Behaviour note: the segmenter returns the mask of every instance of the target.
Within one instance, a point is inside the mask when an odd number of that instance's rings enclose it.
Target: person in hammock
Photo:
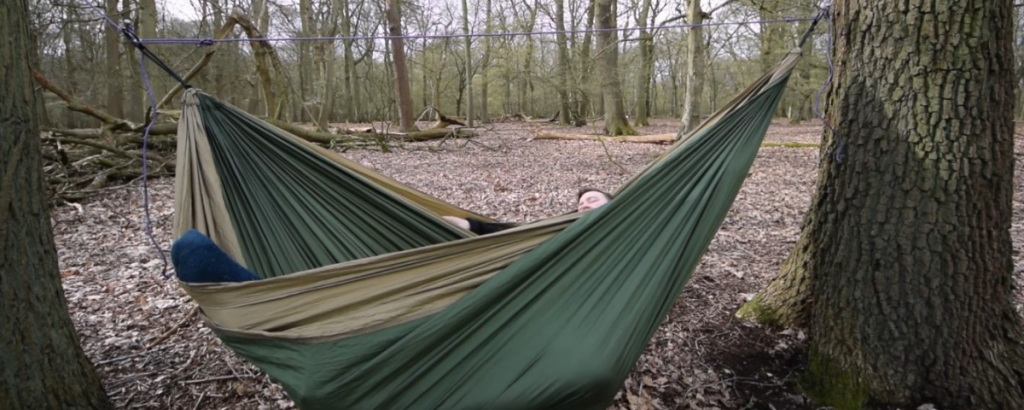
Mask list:
[[[589,188],[584,188],[579,191],[577,197],[577,212],[585,212],[599,207],[604,205],[615,197],[611,194],[600,190]],[[500,231],[508,228],[508,225],[493,224],[471,218],[469,219],[450,216],[444,216],[444,219],[455,225],[479,235],[484,235]]]

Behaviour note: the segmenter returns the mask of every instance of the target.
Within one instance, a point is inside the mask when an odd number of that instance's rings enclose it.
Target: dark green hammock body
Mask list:
[[[665,316],[669,312],[727,214],[753,162],[797,57],[793,55],[618,192],[617,198],[601,208],[567,219],[546,239],[503,264],[500,270],[449,304],[397,322],[345,333],[310,333],[305,330],[335,313],[330,297],[307,303],[290,292],[268,295],[272,285],[322,275],[316,269],[337,264],[341,270],[367,259],[387,264],[392,253],[435,247],[457,249],[523,235],[530,226],[479,238],[446,224],[438,216],[282,135],[281,131],[207,95],[195,93],[201,120],[223,187],[222,193],[245,266],[266,279],[250,283],[209,285],[182,284],[202,306],[208,323],[230,347],[279,382],[301,409],[404,409],[473,410],[572,409],[605,410]],[[285,308],[253,313],[257,318],[245,325],[224,324],[233,313],[217,314],[217,309],[233,312],[295,297]],[[324,311],[291,321],[275,318],[315,307]],[[233,299],[204,302],[210,294],[226,295],[233,292],[243,296]],[[363,276],[338,281],[337,286],[358,286]],[[453,280],[429,287],[469,285]],[[178,232],[201,224],[181,221]],[[466,262],[466,270],[483,262]],[[310,285],[311,294],[324,290]]]

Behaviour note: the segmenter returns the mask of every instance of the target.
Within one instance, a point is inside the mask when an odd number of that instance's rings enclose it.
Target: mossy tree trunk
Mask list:
[[[604,132],[609,135],[638,135],[637,131],[630,126],[626,119],[618,63],[618,44],[616,32],[610,30],[616,27],[612,0],[594,0],[597,27],[600,31],[597,35],[597,43],[598,51],[601,55],[599,69],[604,98]]]
[[[1010,232],[1013,192],[1013,101],[1012,4],[1010,0],[976,1],[950,0],[840,0],[833,4],[837,76],[829,94],[827,116],[836,126],[838,138],[830,136],[821,156],[818,189],[803,227],[802,237],[778,278],[741,312],[791,325],[810,325],[812,335],[807,389],[818,402],[841,409],[856,409],[868,401],[914,407],[928,401],[942,408],[991,410],[1024,408],[1024,340],[1019,317],[1012,305],[1013,264]],[[846,141],[837,162],[838,140]]]
[[[0,57],[0,121],[0,324],[4,325],[0,337],[0,409],[108,409],[112,407],[92,366],[84,354],[69,315],[61,286],[57,256],[44,189],[38,119],[29,64],[32,44],[28,29],[29,11],[27,0],[5,0],[0,3]]]

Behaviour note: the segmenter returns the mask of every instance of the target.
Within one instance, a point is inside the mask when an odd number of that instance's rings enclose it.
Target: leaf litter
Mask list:
[[[110,191],[77,204],[54,208],[52,215],[65,295],[83,347],[100,374],[108,394],[120,409],[295,409],[280,385],[230,351],[195,314],[196,306],[171,277],[169,262],[173,205],[173,179],[149,180],[148,197],[150,221],[147,227],[140,184]],[[616,396],[612,409],[650,410],[671,409],[815,409],[794,387],[807,337],[803,332],[734,321],[732,313],[773,277],[796,240],[815,185],[818,148],[764,146],[760,152],[730,212],[683,293]],[[578,188],[588,187],[611,191],[629,179],[665,149],[663,145],[529,139],[537,128],[554,128],[551,124],[503,123],[487,126],[472,143],[462,140],[433,141],[394,145],[390,151],[350,150],[343,155],[443,200],[500,220],[522,222],[573,211]],[[1016,308],[1023,313],[1021,287],[1024,270],[1019,240],[1024,234],[1022,177],[1015,177],[1013,229]],[[765,141],[819,143],[821,124],[791,125],[777,121],[769,130]],[[645,134],[674,132],[675,121],[657,120],[653,126],[639,128]],[[1018,143],[1014,151],[1019,170],[1024,150]],[[166,264],[147,234],[147,228],[167,259]]]

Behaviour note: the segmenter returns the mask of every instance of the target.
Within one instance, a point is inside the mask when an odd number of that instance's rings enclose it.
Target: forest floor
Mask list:
[[[611,408],[643,410],[666,409],[741,409],[810,410],[819,408],[800,393],[799,383],[808,339],[802,330],[780,329],[734,320],[734,311],[774,277],[799,235],[799,228],[815,187],[819,148],[764,146],[720,231],[673,309],[651,341]],[[70,310],[86,353],[98,369],[108,394],[120,409],[294,409],[281,388],[225,347],[193,312],[195,305],[173,280],[163,279],[165,263],[147,235],[142,186],[139,182],[115,188],[81,203],[57,207],[52,214],[63,282]],[[393,146],[391,152],[351,149],[346,156],[447,202],[505,221],[529,221],[573,210],[578,187],[614,190],[650,162],[665,146],[648,144],[529,140],[536,129],[556,129],[551,124],[501,123],[482,131],[473,141],[434,141]],[[151,235],[169,257],[173,203],[173,180],[156,178],[147,184]],[[1024,189],[1021,173],[1024,148],[1019,140],[1015,147],[1016,167],[1013,228],[1017,310],[1021,310],[1024,263],[1020,252],[1024,239]],[[816,122],[798,126],[776,121],[765,141],[819,143],[821,124]],[[653,126],[639,128],[643,134],[674,132],[676,121],[657,120]]]

